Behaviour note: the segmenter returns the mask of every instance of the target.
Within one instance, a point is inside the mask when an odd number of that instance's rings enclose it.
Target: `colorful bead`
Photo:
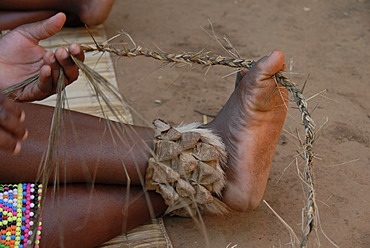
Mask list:
[[[34,247],[39,247],[41,236],[42,225],[41,218],[37,219],[41,202],[42,190],[42,185],[36,184],[25,183],[23,184],[8,185],[0,184],[0,248],[5,247],[17,247],[21,248],[30,247],[27,245],[34,245]]]

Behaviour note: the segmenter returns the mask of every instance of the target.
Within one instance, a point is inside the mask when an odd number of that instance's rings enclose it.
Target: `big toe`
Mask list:
[[[257,62],[256,66],[263,75],[267,77],[270,77],[274,75],[280,71],[285,69],[284,58],[284,54],[283,52],[278,50],[274,50],[273,52],[266,56],[262,58]]]

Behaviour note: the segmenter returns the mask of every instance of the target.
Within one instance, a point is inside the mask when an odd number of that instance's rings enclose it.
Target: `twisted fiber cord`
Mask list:
[[[292,95],[301,113],[302,117],[302,121],[304,125],[305,129],[305,140],[303,146],[303,154],[306,163],[304,167],[303,178],[306,185],[307,200],[305,208],[306,220],[305,226],[302,231],[302,238],[301,242],[300,247],[307,247],[308,237],[311,232],[314,228],[316,223],[316,208],[315,195],[313,175],[313,159],[314,157],[313,146],[315,134],[315,125],[313,120],[307,108],[307,103],[304,97],[301,92],[293,82],[278,73],[275,77],[278,83],[282,84]]]
[[[144,49],[142,47],[138,47],[130,49],[125,49],[119,50],[113,47],[109,46],[105,46],[97,45],[97,47],[86,46],[82,46],[84,51],[94,51],[107,52],[112,53],[119,56],[128,57],[134,57],[141,56],[150,57],[164,62],[175,63],[181,63],[198,64],[207,66],[216,65],[221,65],[230,67],[235,68],[250,68],[256,63],[252,60],[246,60],[242,59],[228,58],[221,56],[210,56],[206,53],[184,54],[162,53],[150,50]]]
[[[305,208],[306,219],[302,231],[302,238],[300,247],[307,247],[308,238],[315,226],[316,222],[316,210],[315,195],[313,175],[313,162],[314,154],[313,149],[315,124],[307,108],[307,103],[299,88],[290,80],[278,72],[274,77],[276,81],[287,89],[291,94],[302,116],[302,121],[305,128],[305,140],[303,146],[303,155],[305,159],[305,163],[303,175],[303,179],[306,185],[307,197],[307,202]],[[237,58],[227,58],[219,55],[211,56],[207,53],[184,54],[162,53],[138,47],[130,49],[123,47],[123,49],[117,49],[113,46],[96,44],[96,47],[86,46],[81,47],[87,52],[92,51],[107,52],[112,53],[118,56],[129,57],[134,57],[141,56],[150,57],[164,62],[173,63],[181,63],[198,64],[206,66],[218,65],[227,66],[233,68],[250,68],[257,63],[255,61]]]

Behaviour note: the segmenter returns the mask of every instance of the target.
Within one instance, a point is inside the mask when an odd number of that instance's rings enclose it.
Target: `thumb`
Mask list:
[[[66,20],[66,17],[64,13],[59,13],[45,20],[29,24],[23,25],[17,28],[16,30],[36,44],[41,40],[48,38],[60,31],[64,24]]]

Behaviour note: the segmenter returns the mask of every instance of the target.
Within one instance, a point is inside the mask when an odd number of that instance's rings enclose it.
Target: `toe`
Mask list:
[[[257,62],[256,66],[264,75],[265,76],[270,77],[274,75],[285,68],[284,59],[284,53],[278,50],[274,50],[274,51],[267,56],[266,56],[262,58]]]

